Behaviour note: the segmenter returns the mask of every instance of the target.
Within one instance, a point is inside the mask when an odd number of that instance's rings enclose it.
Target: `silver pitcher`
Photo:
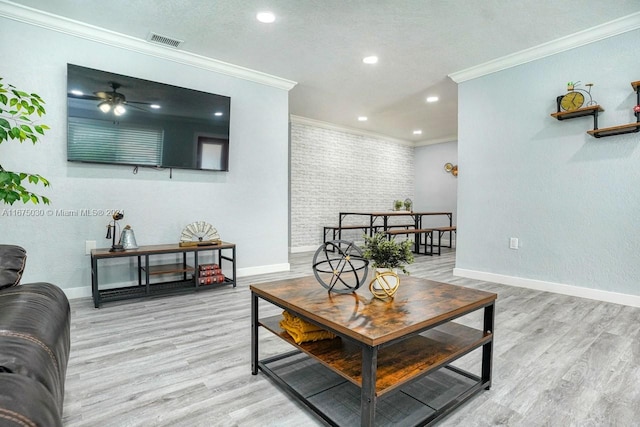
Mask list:
[[[133,230],[128,224],[122,231],[120,239],[121,244],[125,250],[138,249],[138,247]]]

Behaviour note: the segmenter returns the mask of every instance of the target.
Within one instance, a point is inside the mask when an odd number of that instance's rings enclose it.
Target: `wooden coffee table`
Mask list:
[[[330,294],[312,276],[306,277],[251,285],[252,301],[252,374],[256,375],[260,370],[331,425],[404,425],[427,425],[441,418],[474,395],[491,386],[494,310],[497,294],[402,275],[401,286],[392,300],[384,301],[374,298],[367,288],[351,294]],[[260,298],[338,335],[335,339],[296,344],[279,325],[282,315],[259,319]],[[260,325],[292,345],[294,351],[259,360],[258,330]],[[450,363],[475,350],[482,352],[477,374],[454,367]],[[484,308],[477,329],[451,321]],[[474,320],[473,316],[466,316],[468,324]]]

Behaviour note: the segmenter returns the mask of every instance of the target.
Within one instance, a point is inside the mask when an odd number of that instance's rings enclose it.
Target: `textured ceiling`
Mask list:
[[[150,32],[185,41],[179,49],[299,82],[290,92],[290,114],[415,142],[455,138],[457,134],[457,85],[446,76],[452,73],[569,35],[640,11],[640,0],[536,0],[210,0],[17,0],[12,2],[145,40]],[[273,24],[263,24],[255,20],[256,12],[265,10],[274,12],[277,18]],[[369,66],[362,63],[362,57],[376,54],[380,59],[378,64]],[[425,97],[432,94],[441,97],[438,103],[426,104]],[[422,129],[422,136],[412,136],[413,129]],[[356,121],[360,114],[369,117],[367,122]]]

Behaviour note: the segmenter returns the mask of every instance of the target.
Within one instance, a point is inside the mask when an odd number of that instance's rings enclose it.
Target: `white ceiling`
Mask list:
[[[184,41],[179,49],[298,82],[290,92],[290,111],[293,115],[413,142],[452,140],[457,136],[457,86],[447,75],[570,35],[640,11],[640,0],[634,0],[313,0],[16,0],[12,2],[144,40],[152,32]],[[277,20],[271,24],[260,23],[255,18],[257,12],[266,10],[274,12]],[[376,54],[380,61],[375,65],[364,65],[361,58]],[[424,102],[427,95],[438,95],[441,101],[431,104]],[[357,116],[368,116],[368,122],[358,122]],[[422,129],[422,136],[412,135],[414,129]],[[572,74],[567,80],[583,78]]]

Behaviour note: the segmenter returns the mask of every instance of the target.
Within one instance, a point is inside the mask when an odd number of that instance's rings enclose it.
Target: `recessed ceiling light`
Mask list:
[[[217,116],[221,116],[224,114],[221,112],[215,112],[214,115]]]
[[[78,96],[82,96],[83,94],[83,92],[79,90],[73,89],[75,90],[71,90],[71,93],[74,95]]]
[[[160,109],[161,107],[160,105],[156,104],[152,104],[151,103],[150,108],[155,109]]]
[[[378,61],[378,57],[376,56],[368,56],[364,58],[363,59],[363,63],[368,64],[376,64]]]
[[[420,135],[422,134],[422,130],[414,130],[413,133],[415,135]]]
[[[439,99],[439,97],[437,96],[430,96],[426,98],[426,101],[429,103],[437,102]]]
[[[275,20],[275,15],[271,12],[266,11],[264,12],[259,12],[256,16],[257,20],[263,23],[273,23]]]
[[[363,122],[368,120],[368,117],[364,116],[359,116],[358,118],[358,122],[359,121]]]

